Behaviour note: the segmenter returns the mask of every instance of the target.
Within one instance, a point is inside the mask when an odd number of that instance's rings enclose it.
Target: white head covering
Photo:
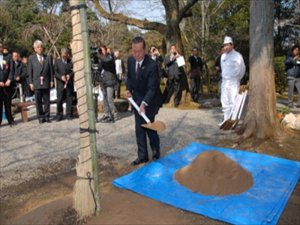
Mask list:
[[[224,44],[229,44],[229,43],[233,44],[233,41],[231,37],[227,36],[225,36],[224,41],[223,45]]]

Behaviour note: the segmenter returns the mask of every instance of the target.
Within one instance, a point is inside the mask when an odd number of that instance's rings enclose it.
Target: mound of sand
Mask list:
[[[247,191],[253,184],[253,178],[251,174],[239,165],[234,161],[224,155],[224,154],[214,150],[209,150],[211,151],[206,151],[200,154],[193,160],[191,164],[179,170],[175,173],[175,179],[182,185],[188,188],[194,192],[198,192],[205,195],[219,195],[238,194]]]

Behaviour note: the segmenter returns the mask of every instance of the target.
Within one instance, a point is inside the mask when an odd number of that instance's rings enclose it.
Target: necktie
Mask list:
[[[139,70],[140,72],[140,63],[137,63],[136,74],[136,78],[138,78]]]
[[[43,63],[43,59],[42,56],[38,56],[39,62],[41,65]]]

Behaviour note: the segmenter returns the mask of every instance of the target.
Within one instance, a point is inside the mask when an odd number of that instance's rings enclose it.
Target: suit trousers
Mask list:
[[[152,150],[153,154],[160,151],[160,140],[157,132],[152,130],[141,127],[141,125],[146,123],[136,110],[134,111],[135,119],[135,131],[138,149],[138,158],[144,160],[148,160],[147,140],[147,135],[148,137],[150,142],[150,146]],[[156,116],[148,116],[148,117],[152,123],[153,122],[155,117]]]
[[[297,105],[300,106],[300,78],[287,77],[289,78],[287,78],[288,84],[288,106],[292,107],[294,106],[293,102],[294,88],[296,87],[298,94],[298,100]]]
[[[190,87],[190,89],[193,100],[196,101],[198,100],[199,93],[200,87],[200,76],[195,76],[197,77],[190,78],[191,89]]]
[[[72,116],[72,110],[73,92],[73,88],[71,88],[67,86],[66,88],[57,88],[57,114],[58,116],[62,116],[63,114],[63,103],[66,99],[66,115],[68,116]]]
[[[163,103],[168,103],[173,95],[174,95],[174,105],[176,108],[179,104],[181,99],[182,93],[181,84],[181,80],[172,79],[168,79],[165,89],[163,93]]]
[[[113,115],[116,111],[116,108],[115,108],[113,96],[114,92],[114,87],[110,86],[106,87],[103,88],[104,101],[103,99],[104,107],[104,114],[109,116]]]
[[[4,103],[5,113],[6,117],[9,124],[13,123],[14,121],[12,114],[11,107],[11,100],[12,102],[11,95],[11,87],[0,87],[0,124],[2,123],[3,105]]]
[[[35,96],[36,106],[37,116],[39,120],[49,118],[50,116],[50,89],[36,89],[35,92]]]

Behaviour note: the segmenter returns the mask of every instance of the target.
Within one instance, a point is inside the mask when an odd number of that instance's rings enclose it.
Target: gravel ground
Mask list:
[[[21,123],[19,115],[15,115],[16,119],[17,125],[11,128],[4,122],[0,130],[0,190],[5,187],[12,185],[17,185],[23,182],[42,176],[59,167],[59,170],[70,171],[74,165],[74,161],[79,153],[79,119],[75,119],[71,121],[65,120],[59,122],[53,121],[50,123],[38,124],[37,120],[31,117],[30,121],[26,123]],[[160,134],[162,156],[182,148],[192,142],[197,141],[207,144],[214,144],[222,135],[217,125],[222,119],[221,108],[194,110],[184,110],[169,108],[162,108],[156,118],[158,120],[164,121],[167,127],[166,131]],[[136,146],[134,128],[134,116],[129,112],[119,114],[119,119],[113,124],[107,124],[97,123],[97,128],[100,132],[97,135],[97,151],[107,155],[120,158],[124,163],[129,163],[136,158]]]

